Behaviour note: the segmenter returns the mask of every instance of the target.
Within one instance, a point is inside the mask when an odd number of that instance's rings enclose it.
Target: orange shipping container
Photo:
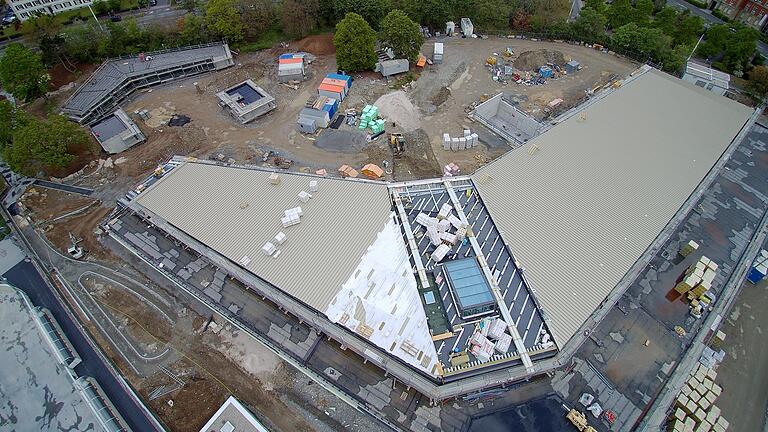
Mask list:
[[[338,86],[345,88],[347,83],[345,80],[334,79],[330,78],[325,78],[321,83],[326,84]]]
[[[279,59],[279,64],[285,64],[300,63],[304,62],[302,58],[292,58],[290,59]]]
[[[322,83],[318,88],[318,90],[323,90],[340,94],[340,95],[343,94],[344,88],[343,86],[339,86],[335,85]]]

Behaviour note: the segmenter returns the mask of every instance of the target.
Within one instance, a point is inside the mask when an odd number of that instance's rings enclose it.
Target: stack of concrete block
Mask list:
[[[443,133],[443,146],[444,150],[459,151],[476,147],[479,143],[479,138],[478,134],[474,133],[465,128],[463,136],[459,137],[452,137],[447,133]]]
[[[717,374],[715,370],[699,363],[693,370],[676,399],[672,415],[668,424],[668,431],[681,432],[725,432],[729,425],[728,421],[720,415],[720,409],[714,403],[723,390],[715,381]]]
[[[312,197],[313,196],[305,191],[301,191],[298,195],[299,200],[304,203],[307,203]]]

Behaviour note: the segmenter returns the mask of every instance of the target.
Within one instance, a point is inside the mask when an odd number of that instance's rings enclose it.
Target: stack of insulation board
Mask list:
[[[717,376],[716,371],[701,364],[697,364],[676,399],[671,418],[668,424],[668,431],[680,432],[689,431],[724,432],[728,429],[729,423],[721,414],[720,408],[715,405],[716,400],[720,395],[723,389],[713,381]]]
[[[685,294],[687,298],[691,303],[692,312],[693,316],[700,315],[701,310],[711,303],[712,299],[711,295],[707,294],[712,287],[712,284],[717,273],[718,265],[705,256],[702,256],[699,260],[687,269],[683,278],[675,287],[676,291],[681,294]]]
[[[359,129],[363,129],[370,128],[373,134],[375,134],[383,131],[385,123],[383,119],[378,119],[379,109],[374,105],[366,105],[363,109],[360,118],[360,123],[358,127]]]
[[[304,79],[305,75],[305,71],[304,54],[289,53],[280,55],[278,61],[278,80],[281,82],[285,82],[293,80],[300,81]]]
[[[424,213],[419,213],[414,221],[426,229],[426,234],[432,245],[437,247],[431,256],[431,259],[438,264],[451,250],[456,245],[461,242],[466,238],[468,226],[452,214],[453,208],[450,204],[446,203],[442,205],[437,217],[432,217]],[[449,232],[453,226],[457,230],[453,233]]]
[[[506,334],[507,327],[506,323],[501,319],[497,318],[487,318],[482,320],[481,320],[479,324],[482,334],[490,339],[495,341],[494,349],[501,354],[506,354],[511,346],[512,338],[507,332]]]
[[[487,362],[494,353],[495,344],[492,342],[479,331],[477,331],[469,338],[470,346],[470,351],[480,362]]]

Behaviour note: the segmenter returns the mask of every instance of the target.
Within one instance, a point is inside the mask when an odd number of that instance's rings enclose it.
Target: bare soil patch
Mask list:
[[[306,37],[294,43],[297,50],[311,53],[318,56],[335,54],[336,50],[333,44],[333,33],[327,33],[329,34],[314,35]]]
[[[540,67],[549,63],[556,64],[559,66],[563,66],[568,60],[561,51],[548,49],[540,49],[538,50],[534,50],[522,52],[513,63],[514,67],[521,70],[536,70]]]

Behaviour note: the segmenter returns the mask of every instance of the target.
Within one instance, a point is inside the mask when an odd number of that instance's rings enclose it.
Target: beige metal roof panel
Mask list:
[[[320,311],[324,310],[358,265],[361,257],[387,223],[392,208],[386,184],[280,173],[280,185],[270,185],[269,172],[257,170],[197,163],[185,163],[172,171],[136,199],[138,203],[236,263],[246,255],[252,260],[245,268],[291,295]],[[280,254],[276,259],[262,253],[262,246],[282,230],[287,236],[286,242],[278,247]],[[286,209],[301,206],[304,214],[299,224],[284,228],[280,221]],[[306,204],[297,198],[300,191],[309,191],[309,180],[317,180],[319,189]]]
[[[562,346],[594,311],[659,234],[716,162],[751,114],[749,108],[652,69],[585,109],[586,117],[576,115],[478,171],[472,176],[487,208],[514,253],[526,270],[526,274],[550,320],[550,325],[557,342]],[[530,155],[528,147],[537,145],[539,150]]]

